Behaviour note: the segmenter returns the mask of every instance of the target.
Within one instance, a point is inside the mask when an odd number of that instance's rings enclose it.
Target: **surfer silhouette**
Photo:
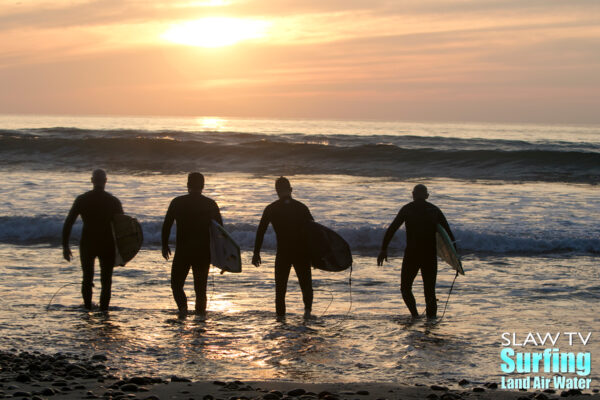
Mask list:
[[[266,207],[261,218],[256,234],[252,264],[258,267],[261,263],[260,251],[262,246],[264,236],[269,224],[273,225],[277,241],[277,247],[275,264],[276,308],[277,317],[283,317],[286,312],[285,297],[290,270],[293,265],[297,277],[302,291],[305,318],[310,317],[313,299],[313,294],[310,259],[306,237],[305,228],[308,222],[314,220],[307,206],[292,198],[292,188],[288,179],[281,177],[275,181],[275,188],[279,199]]]
[[[401,272],[401,292],[405,303],[414,318],[419,316],[412,290],[412,285],[420,268],[423,281],[426,304],[426,314],[428,318],[435,318],[437,313],[437,303],[435,291],[437,272],[436,224],[440,224],[447,232],[452,241],[456,241],[444,215],[438,207],[426,201],[429,196],[426,185],[419,184],[414,187],[412,194],[414,201],[409,203],[402,207],[386,232],[382,243],[381,250],[377,258],[377,263],[380,267],[387,258],[387,248],[393,236],[404,222],[406,226],[406,244]]]
[[[115,245],[112,231],[111,222],[115,214],[123,214],[121,202],[115,197],[105,191],[107,176],[104,170],[97,169],[93,171],[91,181],[94,189],[77,197],[74,202],[63,225],[62,237],[63,257],[70,262],[73,256],[69,246],[69,240],[72,227],[78,216],[82,218],[83,224],[80,242],[80,257],[83,275],[82,286],[81,290],[85,308],[89,310],[92,306],[92,294],[95,257],[99,259],[101,275],[101,285],[100,310],[107,311],[110,303],[113,268],[115,263]]]
[[[210,264],[210,238],[209,231],[210,221],[214,220],[221,225],[223,224],[219,208],[216,202],[202,194],[204,186],[204,176],[196,171],[188,175],[188,194],[177,197],[172,200],[166,213],[162,228],[162,256],[168,261],[171,254],[169,243],[169,238],[172,225],[176,221],[176,248],[172,263],[171,276],[171,286],[174,298],[178,308],[180,317],[185,317],[188,311],[187,298],[183,288],[191,267],[193,274],[196,299],[195,310],[197,315],[204,317],[206,310],[206,291],[207,281]]]

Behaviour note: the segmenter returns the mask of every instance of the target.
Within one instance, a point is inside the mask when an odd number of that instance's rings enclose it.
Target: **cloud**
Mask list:
[[[262,0],[197,1],[99,0],[73,2],[32,0],[28,2],[6,7],[0,15],[0,30],[19,29],[42,29],[102,25],[151,23],[159,23],[195,19],[210,16],[250,17],[269,18],[286,18],[302,16],[309,18],[322,18],[328,15],[334,18],[341,15],[357,15],[354,21],[390,17],[416,18],[423,19],[426,24],[429,18],[436,19],[439,23],[446,24],[466,18],[473,20],[515,18],[527,18],[533,22],[538,19],[550,15],[571,18],[597,16],[600,12],[600,3],[595,0],[578,0],[567,2],[552,0],[529,0],[525,2],[518,0],[490,1],[472,0],[423,0],[419,1],[379,0],[366,1],[362,0],[280,0],[267,2]]]
[[[528,109],[532,118],[555,119],[597,121],[600,57],[599,3],[590,1],[561,2],[549,0],[513,1],[354,1],[278,0],[273,2],[240,0],[209,7],[206,2],[190,1],[157,2],[105,0],[101,1],[37,3],[5,9],[0,16],[0,87],[0,105],[5,112],[72,112],[270,116],[303,116],[361,118],[413,118],[496,120],[524,119]],[[170,45],[158,38],[170,24],[210,15],[225,15],[234,17],[263,18],[273,23],[267,39],[246,42],[230,47],[207,49]]]

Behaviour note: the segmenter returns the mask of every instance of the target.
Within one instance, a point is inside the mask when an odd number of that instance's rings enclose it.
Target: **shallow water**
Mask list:
[[[588,346],[561,347],[562,351],[591,351],[593,387],[598,387],[600,346],[594,330],[600,323],[600,240],[598,175],[600,140],[596,127],[559,127],[470,124],[422,124],[321,121],[297,121],[12,117],[0,117],[0,197],[0,347],[48,352],[107,353],[111,364],[136,372],[163,375],[176,374],[198,379],[280,379],[313,382],[385,381],[453,384],[463,378],[478,382],[499,381],[503,332],[593,332]],[[200,168],[206,175],[205,194],[218,202],[227,228],[242,247],[243,274],[211,273],[207,321],[193,317],[177,320],[169,282],[170,264],[160,257],[160,227],[170,199],[184,193],[187,168]],[[273,269],[275,239],[271,229],[266,235],[261,269],[250,266],[254,234],[263,208],[274,199],[273,180],[283,173],[291,177],[295,197],[307,204],[316,220],[338,231],[351,245],[355,262],[350,286],[348,273],[314,272],[315,300],[313,320],[303,320],[300,290],[292,273],[287,298],[289,316],[283,322],[275,319]],[[445,212],[464,256],[466,275],[457,279],[444,320],[434,325],[421,319],[411,324],[399,290],[404,231],[400,230],[390,245],[390,263],[377,268],[375,258],[385,230],[418,182],[430,188],[431,201]],[[106,315],[81,309],[79,264],[61,260],[60,234],[64,218],[75,196],[89,189],[90,168],[108,167],[108,190],[121,199],[125,212],[141,220],[145,237],[143,249],[129,265],[115,270],[111,311]],[[441,315],[454,274],[440,262],[437,291]],[[420,277],[415,282],[415,295],[421,311],[425,308]],[[190,148],[180,159],[171,157],[170,150]],[[75,255],[80,226],[78,222],[71,238]],[[191,276],[186,286],[193,310]],[[125,156],[117,150],[125,143],[131,145]],[[281,150],[290,158],[270,157]]]
[[[312,382],[350,381],[443,382],[450,384],[464,378],[481,382],[499,379],[501,332],[593,332],[600,322],[599,289],[600,275],[595,257],[468,257],[465,261],[466,275],[458,278],[445,318],[435,326],[421,320],[411,324],[399,292],[399,257],[383,267],[376,267],[372,257],[357,257],[353,272],[351,295],[347,273],[314,272],[315,300],[314,319],[303,321],[301,297],[295,278],[291,278],[287,299],[289,314],[285,321],[277,321],[274,314],[273,255],[264,255],[264,266],[258,269],[246,266],[242,274],[220,274],[212,270],[208,292],[208,317],[205,322],[192,316],[182,321],[177,319],[169,285],[169,264],[161,260],[159,250],[143,250],[131,265],[115,270],[112,307],[108,315],[85,312],[80,306],[78,265],[60,262],[60,250],[52,247],[18,247],[2,245],[0,256],[9,261],[0,271],[3,277],[0,318],[3,334],[0,345],[50,352],[101,352],[109,355],[111,364],[141,373],[179,374],[199,379],[279,379]],[[442,311],[453,275],[448,268],[443,267],[439,275],[438,294]],[[421,282],[417,277],[415,291],[420,310],[424,309]],[[595,355],[600,349],[593,336],[585,350]],[[592,357],[592,378],[598,379],[598,361]],[[193,305],[191,279],[186,287]],[[53,295],[62,286],[49,307],[45,308]]]

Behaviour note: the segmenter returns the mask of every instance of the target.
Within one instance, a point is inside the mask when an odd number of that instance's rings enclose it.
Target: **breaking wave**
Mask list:
[[[596,254],[600,253],[600,238],[591,236],[575,236],[558,231],[540,237],[532,233],[498,232],[492,233],[456,227],[454,232],[457,239],[460,252],[484,254],[488,253],[537,255],[542,254],[570,252]],[[56,246],[60,245],[63,219],[59,217],[43,216],[36,217],[14,216],[12,217],[0,217],[0,243],[24,245],[47,245]],[[333,228],[348,241],[354,251],[366,253],[374,253],[378,251],[386,228],[373,225],[365,225],[353,227],[342,226]],[[232,223],[224,226],[245,251],[253,248],[256,226],[248,223]],[[142,220],[141,224],[144,232],[144,248],[159,248],[162,220],[154,217],[150,220]],[[398,232],[390,247],[400,251],[405,245],[403,232]],[[274,233],[269,229],[264,242],[263,248],[273,250],[276,243]],[[78,238],[80,233],[80,223],[76,223],[71,238]]]
[[[112,131],[69,128],[53,128],[33,130],[0,130],[0,166],[26,166],[72,170],[87,169],[100,165],[112,170],[139,173],[176,173],[197,169],[209,172],[239,171],[263,174],[339,174],[362,176],[404,178],[427,177],[442,177],[464,179],[498,179],[516,181],[553,181],[597,184],[600,180],[600,146],[592,143],[541,142],[408,136],[372,136],[287,134],[275,135],[228,132],[199,132],[126,130]]]

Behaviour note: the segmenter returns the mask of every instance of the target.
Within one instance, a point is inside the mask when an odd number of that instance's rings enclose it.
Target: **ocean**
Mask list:
[[[525,335],[529,332],[593,332],[588,344],[560,348],[565,351],[592,352],[591,382],[598,388],[600,343],[594,330],[600,324],[600,127],[481,124],[203,118],[0,116],[0,347],[7,349],[84,354],[105,353],[112,365],[141,373],[176,374],[196,379],[270,379],[309,382],[442,382],[453,386],[463,377],[475,382],[501,381],[502,333]],[[222,275],[211,269],[207,320],[178,320],[170,289],[170,265],[160,255],[160,227],[171,198],[186,193],[187,172],[200,171],[206,175],[205,194],[219,203],[225,226],[242,247],[243,273]],[[292,273],[287,294],[288,316],[284,322],[275,320],[273,270],[275,238],[270,228],[263,247],[263,265],[258,269],[250,264],[255,231],[264,207],[276,199],[273,180],[282,175],[291,179],[295,198],[307,204],[316,220],[340,233],[353,249],[354,263],[351,279],[348,271],[339,273],[312,272],[315,290],[314,319],[303,321],[301,294]],[[405,228],[399,230],[390,246],[389,262],[378,268],[375,259],[386,229],[402,205],[410,201],[412,187],[419,182],[429,186],[430,201],[443,210],[457,239],[466,274],[457,278],[444,319],[434,326],[423,321],[408,323],[408,313],[400,294],[400,270]],[[60,245],[62,224],[75,197],[89,189],[92,169],[103,168],[108,172],[107,190],[120,199],[126,212],[141,221],[145,238],[141,252],[126,266],[115,269],[110,314],[82,310],[77,244],[82,222],[76,223],[72,236],[73,262],[63,261]],[[454,273],[440,260],[437,289],[440,313],[444,308]],[[424,310],[422,283],[418,276],[413,287],[420,312]],[[188,277],[185,291],[193,304],[192,278]],[[100,294],[98,271],[94,299]]]

